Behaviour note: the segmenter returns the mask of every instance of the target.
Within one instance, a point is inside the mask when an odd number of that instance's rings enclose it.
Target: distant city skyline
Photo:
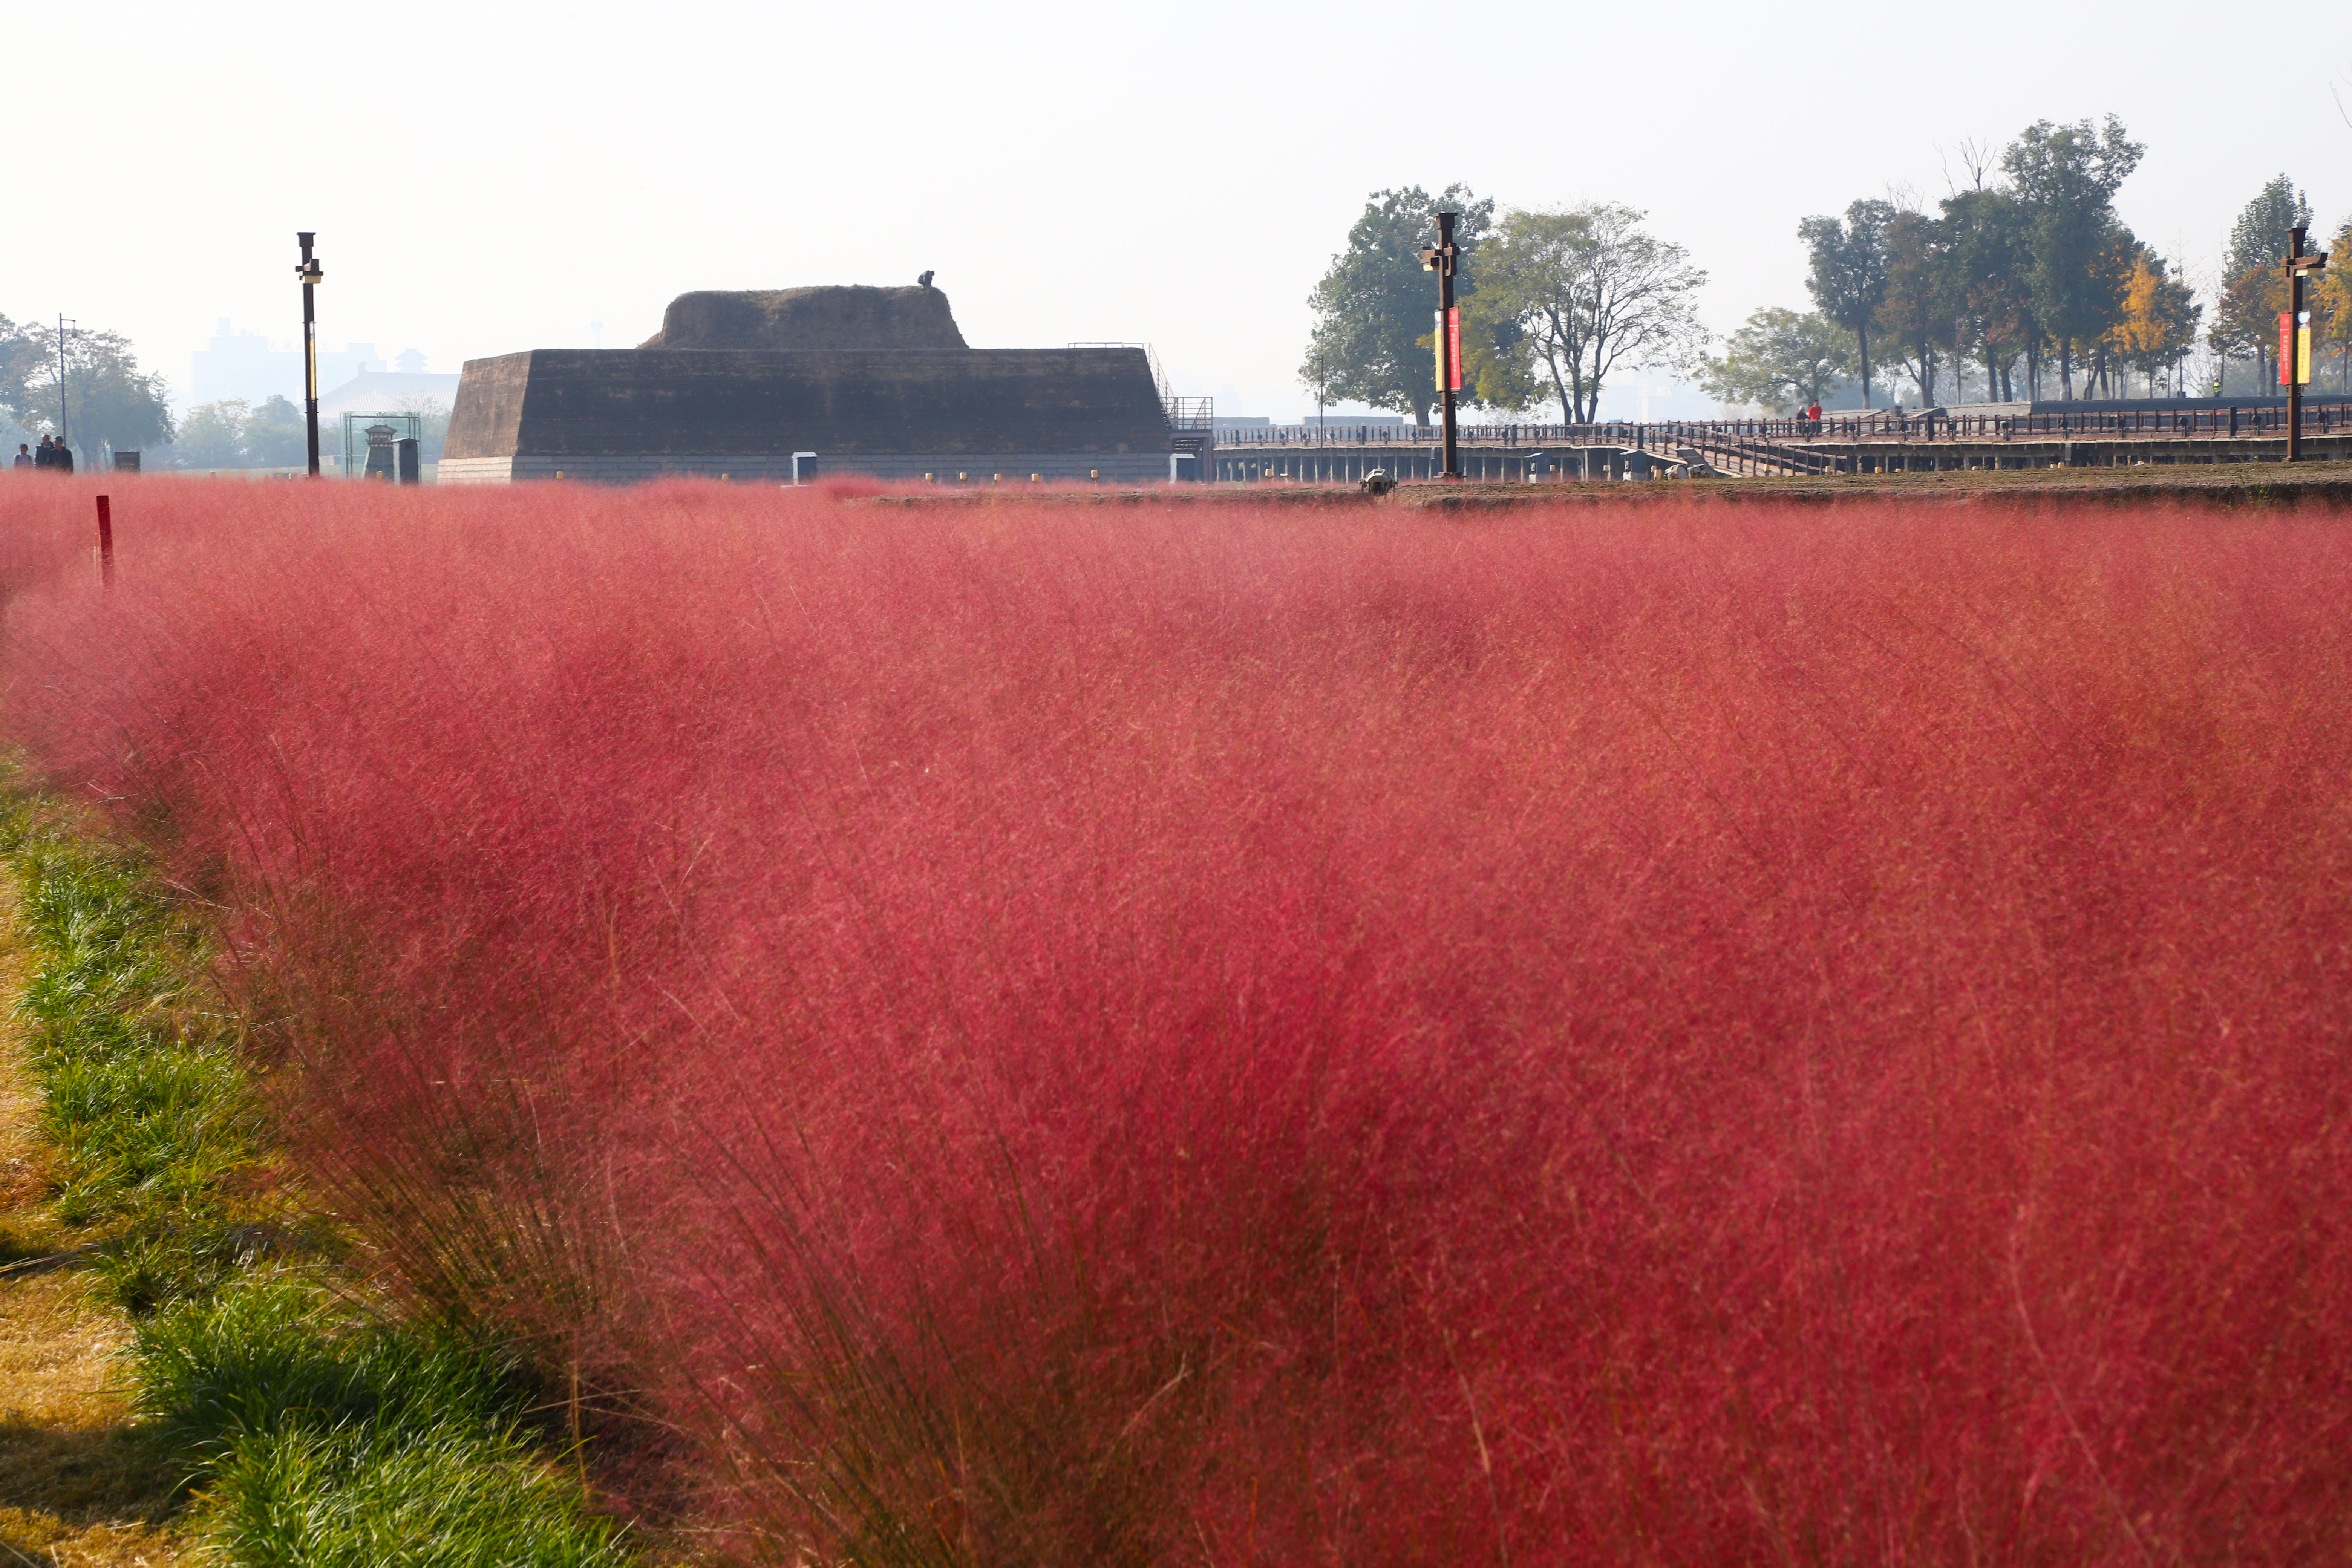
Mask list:
[[[305,391],[299,339],[282,343],[266,333],[236,327],[232,317],[220,316],[208,345],[187,355],[188,374],[184,382],[164,368],[175,410],[182,413],[194,406],[228,399],[242,399],[257,405],[273,395],[300,402]],[[362,374],[373,372],[415,375],[426,374],[431,356],[412,347],[388,356],[380,354],[373,342],[348,342],[339,350],[319,345],[320,384],[322,396]]]

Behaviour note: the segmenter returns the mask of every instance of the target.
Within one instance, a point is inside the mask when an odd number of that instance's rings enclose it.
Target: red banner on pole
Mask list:
[[[2278,317],[2279,328],[2279,385],[2290,384],[2294,382],[2295,361],[2295,337],[2294,318],[2290,312],[2281,312]]]
[[[1459,391],[1463,385],[1460,313],[1459,307],[1446,310],[1446,344],[1450,378],[1450,389]]]

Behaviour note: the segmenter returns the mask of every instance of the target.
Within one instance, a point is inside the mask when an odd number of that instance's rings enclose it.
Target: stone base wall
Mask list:
[[[1129,485],[1165,482],[1171,475],[1167,452],[1059,454],[893,454],[848,457],[817,454],[814,468],[819,478],[852,475],[944,484],[1026,483],[1034,476],[1045,481],[1098,480]],[[720,478],[743,482],[791,483],[794,473],[791,455],[614,455],[444,458],[437,467],[436,481],[443,484],[488,484],[559,479],[602,484],[632,484],[675,477]]]

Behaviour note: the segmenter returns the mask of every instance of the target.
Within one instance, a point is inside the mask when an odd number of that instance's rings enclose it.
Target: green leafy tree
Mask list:
[[[1420,250],[1437,242],[1436,213],[1456,211],[1455,242],[1465,254],[1456,279],[1457,302],[1465,306],[1476,288],[1469,264],[1483,243],[1493,219],[1494,205],[1457,183],[1433,197],[1418,186],[1375,193],[1350,230],[1347,244],[1308,298],[1316,318],[1299,377],[1308,387],[1324,391],[1332,401],[1358,401],[1377,408],[1412,414],[1425,426],[1435,396],[1433,325],[1437,296],[1436,279],[1421,266]],[[1465,373],[1474,353],[1465,345]]]
[[[248,403],[242,399],[226,399],[193,407],[180,423],[169,455],[173,465],[192,469],[244,467],[243,447],[246,423],[250,411]]]
[[[1481,340],[1496,344],[1497,395],[1505,386],[1506,363],[1522,395],[1532,402],[1538,381],[1549,381],[1566,423],[1589,423],[1607,380],[1620,367],[1665,366],[1687,371],[1697,364],[1708,336],[1696,317],[1695,296],[1707,275],[1691,264],[1685,247],[1654,237],[1641,226],[1645,214],[1617,203],[1589,203],[1561,211],[1511,211],[1501,220],[1476,258],[1476,324]],[[1505,344],[1501,331],[1511,327],[1520,335]]]
[[[2120,319],[2133,249],[2113,210],[2112,196],[2138,164],[2145,146],[2128,140],[2119,119],[2110,113],[2100,127],[2086,120],[2068,126],[2042,121],[2030,127],[2004,152],[2001,163],[2029,216],[2027,246],[2031,292],[2039,326],[2059,347],[2063,396],[2074,396],[2073,373],[2076,347],[2103,338]]]
[[[1884,230],[1887,258],[1886,287],[1876,315],[1880,341],[1887,346],[1892,359],[1912,376],[1924,406],[1936,404],[1940,354],[1955,346],[1957,324],[1965,308],[1965,289],[1960,277],[1954,235],[1948,222],[1916,212],[1897,212]]]
[[[173,424],[162,376],[141,372],[127,340],[118,333],[69,329],[66,334],[62,387],[56,328],[36,324],[17,334],[22,342],[8,354],[1,394],[19,424],[31,430],[55,432],[62,428],[73,447],[86,452],[104,447],[126,451],[165,446],[173,440]]]
[[[2232,280],[2250,270],[2277,267],[2286,259],[2292,227],[2310,226],[2314,213],[2306,194],[2297,190],[2287,174],[2282,174],[2268,182],[2242,211],[2233,226],[2226,270]]]
[[[1822,313],[1856,336],[1855,366],[1863,386],[1864,407],[1871,406],[1871,326],[1887,289],[1889,263],[1885,229],[1896,214],[1891,203],[1866,198],[1851,204],[1843,221],[1834,216],[1818,216],[1801,219],[1798,232],[1809,253],[1808,288]]]
[[[1853,337],[1822,314],[1768,306],[1750,314],[1745,324],[1727,337],[1724,355],[1706,361],[1699,380],[1703,388],[1724,404],[1754,405],[1785,415],[1828,397],[1833,386],[1849,374],[1854,349]]]
[[[252,411],[244,426],[241,445],[247,465],[258,468],[307,466],[308,457],[307,426],[304,412],[282,395],[273,395]]]
[[[2256,395],[2274,392],[2276,316],[2287,309],[2289,294],[2281,267],[2288,253],[2291,227],[2309,225],[2313,212],[2307,198],[2284,173],[2267,183],[2244,208],[2233,226],[2221,296],[2208,341],[2223,361],[2222,375],[2226,381],[2230,360],[2252,360],[2257,374]]]
[[[2012,369],[2021,358],[2031,359],[2042,336],[2033,311],[2027,258],[2027,216],[2021,203],[2007,189],[1979,187],[1959,193],[1941,203],[1953,282],[1959,298],[1958,331],[1965,342],[1955,344],[1956,352],[1974,352],[1985,366],[1989,394],[2005,401],[2014,397]]]
[[[38,411],[34,407],[30,391],[31,383],[40,373],[41,346],[31,334],[5,316],[0,316],[0,405],[15,426],[37,430]]]
[[[2275,392],[2274,365],[2278,315],[2287,308],[2288,289],[2282,271],[2256,266],[2238,274],[2223,286],[2207,341],[2223,361],[2222,374],[2226,382],[2230,360],[2252,360],[2256,372],[2255,396]]]

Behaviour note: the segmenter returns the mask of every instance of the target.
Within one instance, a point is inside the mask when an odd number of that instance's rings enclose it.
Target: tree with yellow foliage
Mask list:
[[[2148,378],[2148,395],[2154,395],[2157,373],[2174,367],[2194,345],[2202,309],[2185,284],[2169,275],[2165,259],[2145,245],[2135,243],[2124,297],[2122,317],[2107,335],[2105,347],[2115,357]]]
[[[2352,219],[2346,220],[2328,245],[2329,265],[2313,288],[2306,288],[2306,304],[2313,315],[2315,358],[2334,355],[2339,388],[2352,392]]]

